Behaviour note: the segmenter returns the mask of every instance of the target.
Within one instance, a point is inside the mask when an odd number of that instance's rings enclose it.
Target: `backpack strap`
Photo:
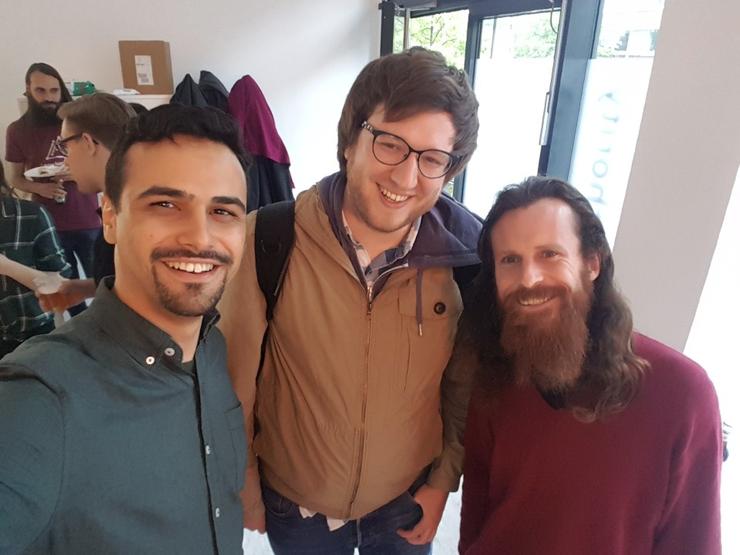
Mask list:
[[[259,209],[256,217],[255,238],[255,261],[258,283],[267,303],[266,316],[268,323],[272,320],[275,306],[279,297],[281,287],[288,265],[295,238],[295,201],[288,200],[267,205]]]

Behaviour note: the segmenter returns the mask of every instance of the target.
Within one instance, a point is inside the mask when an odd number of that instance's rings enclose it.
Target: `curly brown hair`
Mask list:
[[[480,272],[472,285],[459,328],[455,356],[476,367],[478,392],[489,399],[495,399],[496,393],[513,382],[512,366],[500,346],[501,320],[493,260],[491,232],[504,213],[526,207],[541,199],[550,198],[561,200],[569,205],[576,217],[582,257],[597,255],[600,262],[600,274],[594,282],[593,300],[587,319],[589,338],[583,372],[574,392],[567,399],[589,399],[568,407],[580,418],[589,422],[623,410],[635,396],[648,363],[632,351],[633,324],[631,312],[624,298],[617,290],[614,281],[614,261],[602,225],[587,199],[575,188],[562,180],[544,177],[530,177],[521,183],[507,186],[499,195],[484,222],[479,240],[478,251],[482,263]]]

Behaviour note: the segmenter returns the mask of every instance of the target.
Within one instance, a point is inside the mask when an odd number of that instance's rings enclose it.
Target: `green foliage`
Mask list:
[[[420,46],[441,52],[450,64],[458,68],[464,68],[465,45],[466,43],[468,10],[462,10],[426,16],[410,18],[409,39],[409,46]],[[403,39],[404,21],[403,17],[397,17],[394,26],[394,52],[403,50]]]
[[[553,14],[551,26],[550,11],[523,16],[512,16],[485,20],[483,25],[480,57],[490,57],[494,39],[502,33],[508,37],[504,40],[508,47],[508,56],[512,58],[546,58],[553,57],[557,35],[552,28],[558,26],[559,10]],[[433,15],[411,18],[409,32],[409,46],[421,46],[441,52],[447,59],[449,63],[459,68],[463,68],[467,33],[468,13],[467,9]],[[394,24],[394,53],[403,50],[404,17],[396,17]]]

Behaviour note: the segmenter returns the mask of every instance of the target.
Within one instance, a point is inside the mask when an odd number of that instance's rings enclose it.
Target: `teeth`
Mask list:
[[[525,306],[537,305],[542,304],[550,300],[550,297],[539,297],[537,298],[533,298],[521,299],[519,303]]]
[[[213,270],[214,264],[209,264],[177,262],[167,262],[167,265],[171,268],[178,270],[196,274],[205,272]]]
[[[395,194],[381,187],[380,189],[381,194],[386,198],[394,202],[402,202],[408,199],[410,195],[401,195]]]

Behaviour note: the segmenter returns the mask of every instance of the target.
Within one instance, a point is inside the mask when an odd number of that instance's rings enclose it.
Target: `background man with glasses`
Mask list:
[[[123,134],[127,122],[137,114],[130,105],[112,94],[97,92],[67,103],[59,109],[58,115],[63,120],[58,144],[63,152],[68,170],[82,192],[95,194],[104,193],[106,165],[116,143]],[[49,310],[62,311],[87,299],[94,297],[97,286],[104,276],[115,275],[113,246],[104,240],[103,234],[99,233],[94,243],[92,269],[92,274],[85,279],[65,280],[57,292],[51,295],[39,295],[42,306]]]
[[[222,309],[232,379],[245,409],[250,458],[243,495],[246,527],[267,532],[275,553],[351,554],[356,546],[362,554],[428,553],[450,491],[457,489],[462,466],[462,435],[469,392],[469,376],[446,371],[461,310],[461,268],[477,269],[476,243],[481,224],[469,211],[441,192],[443,185],[463,169],[476,148],[478,104],[463,72],[447,65],[442,55],[419,48],[375,60],[363,69],[349,92],[339,124],[338,155],[340,170],[300,195],[296,202],[295,243],[265,344],[264,361],[259,376],[260,348],[266,328],[265,303],[255,276],[254,214],[249,218],[245,265],[225,293]]]
[[[64,147],[56,142],[61,130],[61,121],[56,112],[62,103],[72,101],[71,97],[61,77],[55,68],[45,63],[34,63],[28,68],[25,79],[28,109],[22,117],[8,126],[6,136],[6,160],[8,164],[8,180],[12,187],[33,194],[33,200],[43,205],[52,216],[67,260],[72,265],[72,278],[79,278],[75,254],[79,260],[86,274],[91,276],[93,244],[102,226],[97,212],[98,204],[97,194],[86,194],[79,191],[75,182],[70,180],[68,175],[51,176],[38,182],[24,178],[24,171],[47,164],[64,164]],[[71,316],[85,309],[85,303],[69,308]]]

